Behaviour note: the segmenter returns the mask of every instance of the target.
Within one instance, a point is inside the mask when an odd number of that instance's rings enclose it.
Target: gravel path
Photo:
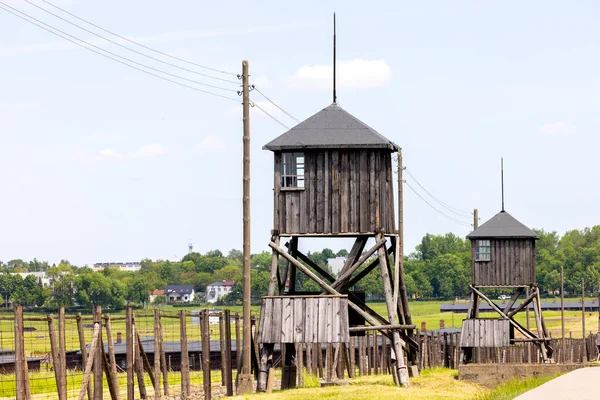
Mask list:
[[[569,400],[573,399],[582,400],[596,400],[600,399],[600,367],[589,367],[575,370],[550,381],[538,387],[515,398],[515,400]]]

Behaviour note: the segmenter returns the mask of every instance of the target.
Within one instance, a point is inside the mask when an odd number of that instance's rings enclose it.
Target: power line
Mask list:
[[[31,20],[36,20],[36,19],[11,7],[0,1],[0,8],[9,13],[19,18],[68,41],[84,48],[102,56],[134,69],[172,83],[197,91],[232,101],[239,102],[239,99],[234,98],[211,92],[201,89],[173,80],[148,71],[125,62],[96,50],[60,34],[50,29],[55,29],[56,31],[64,33],[60,30],[52,27],[49,29]],[[10,10],[7,8],[10,8],[28,17],[21,16]],[[80,39],[75,38],[75,39],[94,47],[96,47]],[[65,35],[72,36],[67,34],[65,34]],[[105,51],[107,50],[99,49]]]
[[[442,211],[438,209],[430,203],[415,190],[408,182],[404,181],[405,184],[422,200],[433,209],[446,218],[451,221],[455,223],[465,227],[470,228],[470,225],[452,217],[448,215]]]
[[[437,198],[420,184],[418,180],[414,177],[408,169],[405,169],[408,174],[428,195],[445,208],[449,211],[461,217],[465,217],[469,218],[472,214],[469,212],[461,210],[451,206]]]
[[[278,123],[282,126],[287,129],[291,129],[288,126],[283,123],[278,119],[264,109],[254,102],[252,102],[251,105],[252,107],[256,107],[272,119]]]
[[[252,88],[258,92],[261,95],[268,101],[285,114],[297,123],[298,123],[302,122],[296,118],[281,107],[278,105],[263,93],[254,85],[252,85]]]
[[[1,4],[43,25],[72,38],[113,56],[151,70],[176,78],[204,86],[226,91],[236,92],[237,90],[209,84],[179,76],[179,75],[172,74],[166,71],[158,69],[122,56],[108,50],[102,48],[59,29],[25,13],[8,5],[0,0],[0,4]]]
[[[24,1],[45,12],[61,20],[95,36],[130,51],[153,60],[187,72],[229,83],[239,84],[239,82],[222,78],[216,77],[179,66],[174,64],[146,54],[121,44],[104,36],[98,34],[92,31],[54,13],[34,3],[29,0],[24,0]],[[121,36],[114,34],[116,36],[121,37]],[[51,5],[53,4],[47,3]]]
[[[216,72],[228,75],[237,76],[237,74],[213,68],[203,65],[195,63],[149,47],[123,36],[101,27],[68,11],[45,0],[40,0],[45,3],[69,15],[94,27],[119,38],[126,41],[146,49],[162,55],[185,63]],[[219,79],[220,78],[212,77],[215,79]]]

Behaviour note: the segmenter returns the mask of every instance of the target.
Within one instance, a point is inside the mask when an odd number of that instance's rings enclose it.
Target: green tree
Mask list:
[[[125,298],[128,303],[135,303],[145,305],[149,302],[149,293],[152,288],[146,280],[141,276],[136,276],[127,286],[126,290],[126,294]]]
[[[17,305],[20,305],[30,307],[42,306],[46,300],[44,292],[36,277],[32,275],[28,275],[25,279],[21,280],[19,274],[17,276],[21,282],[15,286],[13,293],[10,297],[12,302]]]

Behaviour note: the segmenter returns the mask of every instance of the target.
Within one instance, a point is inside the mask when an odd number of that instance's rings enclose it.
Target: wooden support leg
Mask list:
[[[378,251],[379,261],[384,288],[384,291],[390,324],[395,325],[397,322],[397,307],[393,303],[393,298],[390,277],[388,273],[388,261],[386,249],[380,247]],[[392,334],[392,344],[396,360],[394,367],[397,371],[399,385],[404,386],[408,386],[409,382],[408,371],[404,360],[404,356],[402,348],[402,341],[398,331],[394,330]],[[378,232],[377,237],[378,241],[383,238],[383,234]]]
[[[296,387],[296,368],[294,360],[295,358],[295,348],[294,344],[290,343],[284,344],[285,348],[285,357],[283,361],[282,373],[282,377],[281,388],[284,389],[292,388]]]
[[[272,368],[272,364],[273,344],[263,344],[258,374],[257,385],[257,391],[262,392],[267,390],[267,381],[270,368]],[[279,253],[273,249],[272,261],[268,291],[268,296],[274,296],[279,273],[278,263],[279,259]],[[279,237],[278,232],[274,231],[271,239],[275,244],[279,245],[280,238]]]
[[[534,311],[536,323],[536,326],[539,338],[545,338],[544,331],[542,325],[542,321],[541,308],[539,303],[538,296],[535,296],[533,300],[534,306]],[[548,363],[548,358],[547,343],[543,341],[539,343],[539,347],[543,363]],[[532,289],[537,293],[537,288]]]

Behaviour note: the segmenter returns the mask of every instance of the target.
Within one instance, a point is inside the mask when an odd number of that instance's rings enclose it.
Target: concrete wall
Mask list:
[[[576,369],[585,367],[585,364],[468,364],[464,365],[460,365],[458,371],[458,378],[462,380],[470,380],[483,386],[492,387],[511,379],[515,378],[524,379],[545,375],[550,375],[568,372]]]

